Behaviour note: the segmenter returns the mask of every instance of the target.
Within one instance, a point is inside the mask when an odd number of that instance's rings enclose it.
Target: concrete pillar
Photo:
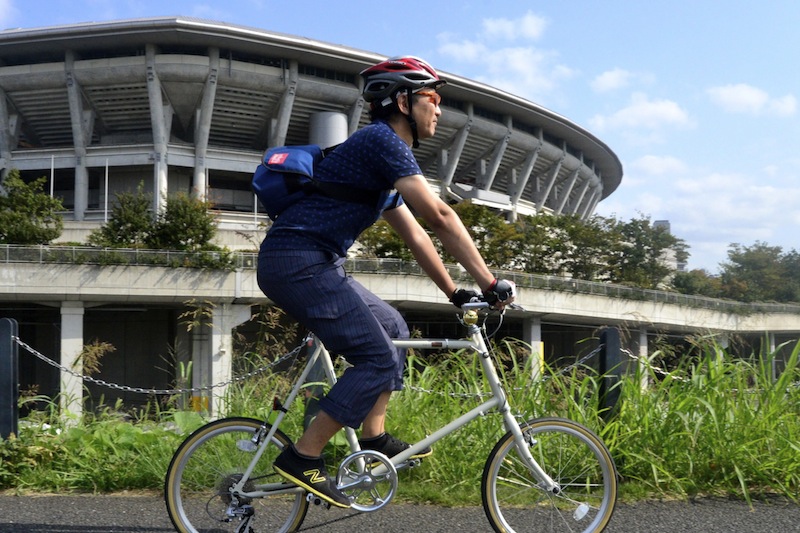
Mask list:
[[[83,375],[83,366],[79,358],[84,346],[83,330],[84,310],[83,302],[62,302],[61,309],[61,342],[60,361],[61,365],[79,375]],[[68,414],[79,418],[82,414],[83,406],[83,380],[69,372],[61,371],[60,382],[60,406],[62,415]]]
[[[523,327],[523,340],[531,346],[531,376],[533,380],[537,380],[541,379],[544,365],[544,346],[542,340],[542,334],[541,319],[538,315],[524,318]]]
[[[10,115],[8,107],[8,101],[6,93],[0,87],[0,181],[5,178],[12,165],[12,150],[16,149],[21,128],[21,122],[17,114]]]
[[[192,353],[192,344],[193,340],[190,332],[184,328],[178,327],[175,336],[175,373],[174,377],[177,389],[188,389],[192,387],[192,374],[193,370]],[[192,408],[192,394],[187,392],[181,394],[177,401],[177,408],[187,410]]]
[[[467,104],[465,111],[468,117],[466,122],[455,135],[448,151],[442,151],[443,164],[441,164],[437,173],[441,184],[442,195],[444,196],[449,189],[455,176],[458,164],[469,136],[473,120],[473,109],[472,104]]]
[[[585,179],[577,194],[576,198],[568,207],[568,214],[581,214],[581,210],[580,207],[582,204],[587,191],[594,181],[597,181],[597,177],[593,176],[589,179]]]
[[[506,117],[506,124],[509,129],[508,133],[501,139],[496,142],[491,159],[488,161],[488,165],[479,177],[476,184],[481,189],[489,191],[494,183],[504,155],[508,146],[512,133],[513,125],[510,117]]]
[[[509,183],[508,189],[508,193],[511,198],[512,204],[516,207],[525,190],[533,171],[543,144],[540,142],[534,150],[530,152],[522,166],[520,172],[517,174],[516,179],[513,183]]]
[[[287,68],[284,69],[284,76],[285,90],[281,97],[276,115],[271,121],[269,140],[268,145],[273,147],[286,145],[286,138],[292,114],[299,78],[299,63],[295,60],[290,60]]]
[[[639,337],[637,345],[638,347],[638,361],[640,372],[640,385],[643,390],[647,388],[648,382],[647,364],[649,360],[648,341],[648,329],[644,326],[640,326],[639,331]]]
[[[767,348],[767,352],[761,356],[764,357],[768,357],[776,352],[776,338],[775,333],[771,332],[766,332]],[[773,383],[777,380],[778,376],[777,359],[778,361],[777,355],[771,358],[772,364],[771,371],[771,375]]]
[[[536,206],[537,212],[541,211],[546,204],[551,192],[555,185],[562,165],[566,157],[566,152],[564,152],[559,160],[552,165],[548,171],[546,176],[544,179],[544,187],[539,196],[536,200],[537,204]]]
[[[153,138],[154,183],[153,194],[154,212],[162,213],[166,207],[168,188],[168,166],[167,157],[169,136],[162,90],[155,66],[155,57],[156,51],[154,45],[146,45],[146,54],[147,83]]]
[[[346,114],[335,112],[318,112],[310,116],[309,135],[309,143],[318,145],[323,148],[327,148],[344,142],[348,136],[348,119]]]
[[[222,383],[228,384],[232,377],[232,329],[251,318],[251,309],[250,305],[230,304],[224,303],[211,308],[211,323],[200,323],[192,329],[192,387],[204,389],[193,394],[192,407],[198,411],[205,411],[216,416],[225,414],[227,408],[226,401],[227,385],[213,388],[209,388]]]
[[[729,348],[730,342],[730,335],[726,332],[722,332],[716,336],[716,343],[723,349]]]
[[[207,168],[205,160],[207,152],[212,117],[217,85],[217,79],[219,67],[219,48],[210,48],[209,53],[209,71],[200,106],[198,110],[195,131],[195,162],[192,191],[194,197],[203,200],[207,199],[206,182],[206,172]]]
[[[89,189],[88,174],[86,163],[87,146],[90,145],[93,116],[91,112],[85,113],[83,107],[83,98],[81,89],[73,74],[74,60],[74,55],[73,51],[67,51],[65,57],[66,81],[73,136],[73,144],[75,152],[74,212],[74,220],[79,221],[84,220],[88,204]]]
[[[232,377],[232,358],[233,354],[232,339],[232,330],[240,324],[249,320],[252,315],[250,305],[230,304],[224,304],[215,308],[212,317],[211,352],[211,363],[210,367],[212,384],[229,382]],[[212,413],[226,413],[227,409],[226,398],[227,386],[212,389]]]
[[[555,212],[557,215],[561,215],[569,199],[569,197],[576,183],[580,173],[580,167],[577,167],[572,173],[568,179],[567,183],[565,183],[561,192],[561,197]]]
[[[211,355],[211,344],[210,340],[211,324],[202,321],[192,327],[190,332],[192,360],[191,377],[192,381],[191,386],[201,390],[192,393],[191,404],[193,410],[200,412],[210,411],[210,397],[211,391],[206,388],[212,386]]]

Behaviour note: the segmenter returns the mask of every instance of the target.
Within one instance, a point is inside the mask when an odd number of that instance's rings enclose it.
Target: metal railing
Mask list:
[[[256,269],[258,253],[220,251],[186,252],[162,250],[90,247],[86,246],[38,246],[0,245],[0,263],[33,263],[46,264],[59,263],[72,264],[193,267],[212,268],[216,265],[224,265],[224,269]],[[519,287],[574,293],[640,301],[645,301],[697,308],[709,309],[721,312],[744,315],[758,313],[800,314],[800,304],[778,303],[747,303],[672,292],[638,288],[617,284],[579,280],[565,277],[504,271],[497,276],[513,280]],[[347,259],[346,266],[348,272],[366,274],[425,275],[418,263],[395,259],[357,258]],[[450,265],[448,269],[455,280],[470,278],[459,266]]]

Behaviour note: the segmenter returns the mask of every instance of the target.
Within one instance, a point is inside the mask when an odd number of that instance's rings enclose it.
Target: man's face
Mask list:
[[[424,89],[421,91],[413,94],[414,101],[412,107],[412,112],[417,125],[418,139],[424,139],[434,136],[438,118],[442,113],[439,105],[442,97],[433,89]]]

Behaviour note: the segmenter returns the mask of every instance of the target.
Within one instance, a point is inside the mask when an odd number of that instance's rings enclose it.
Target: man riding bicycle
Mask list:
[[[400,313],[346,274],[342,266],[349,249],[362,231],[382,216],[401,237],[425,272],[456,307],[480,295],[476,291],[458,288],[450,276],[425,229],[414,218],[420,216],[449,252],[471,275],[489,302],[499,307],[512,302],[516,294],[513,282],[494,278],[455,211],[431,190],[411,150],[422,140],[433,136],[441,113],[439,89],[446,84],[429,64],[415,56],[385,60],[363,71],[364,84],[363,97],[370,106],[371,122],[329,153],[315,168],[315,180],[380,192],[380,201],[373,206],[318,194],[308,194],[279,214],[262,243],[259,256],[258,283],[263,292],[297,321],[316,334],[331,352],[343,355],[351,366],[319,402],[320,411],[294,446],[287,447],[273,464],[276,472],[332,505],[349,508],[350,502],[328,475],[321,454],[326,443],[344,426],[361,427],[360,447],[392,457],[410,446],[385,432],[386,411],[392,391],[402,390],[405,353],[392,345],[391,338],[406,338],[410,333]],[[413,457],[430,456],[430,448]]]

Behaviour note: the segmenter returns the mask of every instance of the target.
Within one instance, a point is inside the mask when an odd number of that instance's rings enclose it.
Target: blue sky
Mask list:
[[[382,2],[355,0],[339,2],[292,0],[163,1],[141,0],[0,0],[0,28],[30,28],[72,23],[157,16],[192,16],[297,35],[387,55],[409,54],[424,57],[438,69],[487,83],[545,106],[594,133],[616,153],[623,163],[624,177],[618,190],[598,205],[597,214],[627,220],[644,215],[653,220],[670,220],[672,232],[690,246],[689,268],[703,268],[716,275],[732,242],[750,246],[758,241],[782,247],[784,252],[800,248],[796,234],[800,228],[800,73],[796,55],[800,47],[800,2],[793,0],[743,1],[680,0],[653,2],[612,0],[559,2],[479,0]]]

